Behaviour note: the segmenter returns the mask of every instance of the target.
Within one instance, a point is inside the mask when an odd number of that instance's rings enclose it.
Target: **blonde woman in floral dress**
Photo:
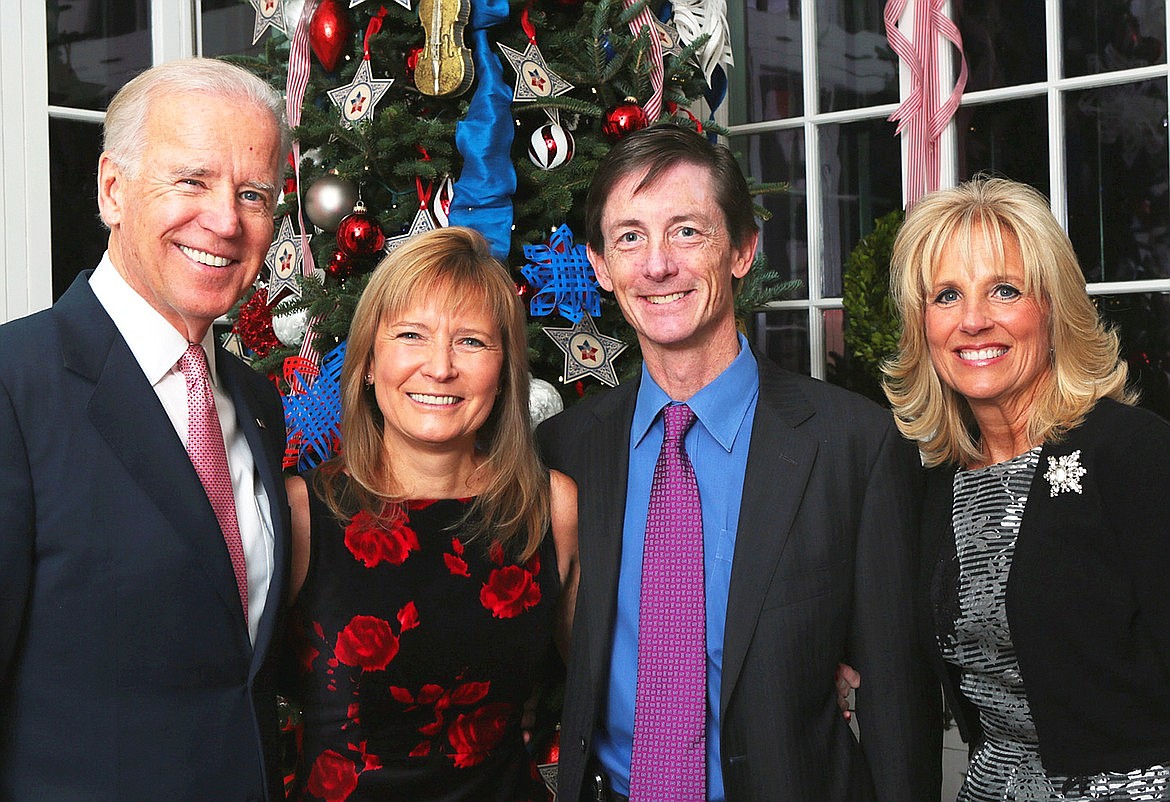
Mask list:
[[[339,456],[289,485],[294,520],[293,617],[304,719],[304,737],[292,798],[299,800],[376,800],[516,802],[549,798],[522,741],[520,719],[554,641],[565,642],[576,586],[576,488],[570,480],[539,465],[529,431],[527,354],[524,317],[507,270],[492,257],[483,238],[469,229],[447,228],[420,235],[393,252],[377,267],[354,313],[341,380],[343,445]]]
[[[1100,323],[1069,241],[1037,191],[1010,181],[982,178],[923,198],[910,212],[893,248],[892,291],[904,324],[899,353],[887,368],[886,389],[903,433],[919,443],[930,474],[923,523],[921,592],[929,646],[962,733],[973,749],[959,800],[974,802],[1010,800],[1170,800],[1170,566],[1170,422],[1130,405],[1117,337]]]

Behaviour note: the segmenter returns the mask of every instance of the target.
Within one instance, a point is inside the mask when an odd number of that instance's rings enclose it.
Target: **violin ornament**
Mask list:
[[[415,68],[414,79],[416,87],[424,94],[432,96],[449,96],[461,94],[473,84],[474,72],[471,50],[463,44],[463,35],[470,11],[470,0],[420,0],[417,7],[421,23],[426,35],[425,43]]]

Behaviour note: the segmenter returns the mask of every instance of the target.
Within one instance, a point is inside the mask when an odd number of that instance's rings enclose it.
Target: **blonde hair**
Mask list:
[[[1031,186],[1003,179],[979,176],[958,186],[926,195],[908,214],[895,240],[891,260],[891,296],[903,323],[898,353],[885,364],[883,386],[903,435],[919,442],[927,466],[949,462],[964,465],[976,464],[983,458],[978,431],[966,399],[941,381],[931,361],[925,331],[925,309],[930,300],[929,290],[943,253],[953,242],[960,259],[970,264],[973,240],[981,238],[1001,271],[1005,269],[1005,242],[1017,245],[1024,273],[1024,292],[1042,301],[1048,312],[1051,369],[1037,390],[1027,424],[1027,438],[1036,443],[1056,440],[1080,424],[1098,400],[1106,396],[1130,404],[1136,397],[1126,391],[1127,366],[1120,360],[1118,335],[1104,325],[1085,289],[1085,281],[1070,240],[1052,214],[1045,198]]]
[[[384,258],[374,271],[356,307],[350,327],[341,379],[341,453],[318,471],[318,486],[333,512],[344,519],[345,507],[353,503],[378,516],[394,515],[406,499],[389,489],[396,487],[394,455],[386,453],[383,443],[384,418],[364,378],[372,361],[375,340],[383,322],[423,297],[438,297],[484,309],[500,330],[504,357],[500,379],[500,392],[488,417],[476,436],[483,461],[476,472],[482,488],[463,523],[470,538],[486,534],[518,560],[524,561],[538,549],[549,524],[549,479],[535,452],[528,409],[529,389],[525,315],[508,270],[492,256],[483,236],[468,228],[450,227],[419,234]],[[352,479],[350,492],[342,499],[342,472]]]

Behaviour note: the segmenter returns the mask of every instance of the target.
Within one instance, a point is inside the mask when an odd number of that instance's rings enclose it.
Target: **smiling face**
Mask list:
[[[257,277],[273,234],[272,214],[281,160],[279,132],[270,115],[260,107],[204,93],[187,92],[163,96],[154,100],[145,127],[146,146],[135,170],[128,170],[105,152],[99,162],[99,209],[110,230],[109,251],[112,262],[126,281],[190,341],[200,341],[213,320],[228,311]]]
[[[637,190],[645,172],[624,177],[610,192],[601,216],[601,231],[605,253],[588,252],[601,286],[613,292],[623,313],[637,333],[642,351],[653,373],[655,364],[676,354],[705,360],[716,376],[738,353],[733,306],[733,278],[742,278],[752,266],[756,240],[754,232],[740,248],[732,244],[723,212],[717,203],[709,170],[685,162],[665,172],[653,185]]]
[[[450,298],[427,294],[381,322],[375,341],[370,372],[373,378],[375,397],[384,419],[383,438],[388,453],[399,454],[415,449],[465,449],[470,456],[475,446],[476,434],[489,418],[500,387],[504,355],[500,329],[483,305],[471,300],[455,305]]]
[[[1009,421],[1025,421],[1037,391],[1051,370],[1049,356],[1050,341],[1047,305],[1033,293],[1024,293],[1024,268],[1017,244],[1008,236],[1004,236],[1004,258],[1002,266],[980,229],[974,229],[969,262],[954,241],[945,248],[928,291],[925,313],[925,331],[931,361],[941,381],[966,398],[978,420],[988,413]]]

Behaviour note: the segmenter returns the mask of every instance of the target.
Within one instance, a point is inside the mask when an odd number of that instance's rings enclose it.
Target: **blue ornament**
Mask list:
[[[306,378],[294,372],[295,385],[308,388],[305,392],[287,395],[283,397],[286,426],[291,439],[299,435],[297,469],[302,472],[318,465],[333,456],[335,444],[340,441],[341,400],[340,395],[340,378],[347,343],[344,341],[322,358],[320,365],[320,373],[310,385]]]
[[[600,316],[600,295],[593,268],[589,263],[584,245],[575,245],[572,232],[567,225],[562,225],[552,235],[547,244],[523,246],[524,255],[529,261],[520,271],[534,291],[530,304],[530,314],[535,317],[544,316],[556,311],[573,323],[579,322],[585,312],[593,316]]]

